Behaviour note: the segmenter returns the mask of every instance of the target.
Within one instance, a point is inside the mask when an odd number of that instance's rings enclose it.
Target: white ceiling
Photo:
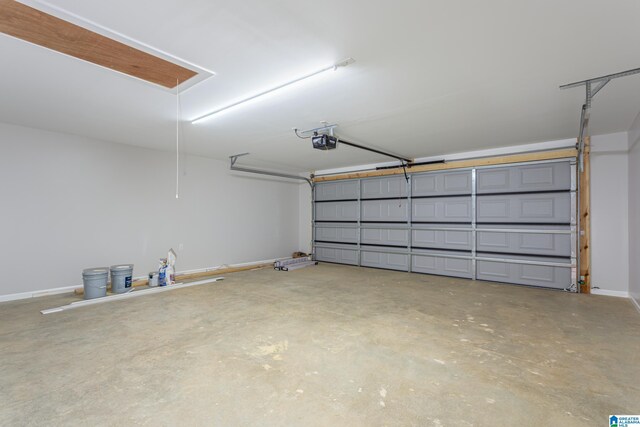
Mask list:
[[[51,5],[215,72],[215,76],[181,94],[183,142],[187,152],[222,159],[239,152],[251,152],[249,163],[302,171],[389,160],[383,157],[344,146],[328,154],[311,149],[309,141],[298,140],[290,129],[318,127],[320,120],[340,123],[339,135],[356,142],[391,150],[409,158],[576,137],[583,90],[559,91],[558,85],[640,66],[638,21],[640,4],[637,0],[541,0],[537,1],[489,0],[482,2],[442,0],[401,1],[373,0],[270,0],[221,1],[203,0],[109,1],[52,0]],[[0,34],[0,94],[0,121],[87,136],[109,141],[167,150],[175,147],[175,95],[129,77]],[[640,109],[640,74],[611,82],[596,98],[592,112],[592,135],[627,130]],[[348,57],[354,57],[355,64],[282,93],[223,114],[201,124],[191,125],[188,119]]]

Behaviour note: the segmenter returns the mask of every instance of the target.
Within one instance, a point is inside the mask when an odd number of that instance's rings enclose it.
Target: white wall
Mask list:
[[[629,146],[630,148],[628,161],[629,177],[629,264],[629,275],[630,279],[629,292],[640,308],[640,113],[636,118],[629,132]]]
[[[611,295],[627,296],[629,289],[629,264],[628,249],[629,245],[628,194],[628,134],[625,132],[591,137],[591,281],[593,293],[604,292]]]
[[[83,268],[121,263],[135,263],[134,276],[141,276],[156,268],[158,258],[165,256],[169,248],[183,244],[184,249],[178,252],[177,270],[181,271],[288,256],[299,246],[299,184],[230,172],[227,163],[201,157],[183,156],[180,199],[175,199],[175,154],[87,139],[70,135],[0,124],[0,258],[2,265],[0,296],[81,284],[81,272]]]

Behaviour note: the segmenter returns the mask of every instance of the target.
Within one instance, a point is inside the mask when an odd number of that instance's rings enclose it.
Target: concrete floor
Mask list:
[[[604,426],[610,414],[640,414],[640,315],[626,299],[569,294],[553,291],[396,272],[325,264],[288,273],[265,270],[232,274],[221,282],[43,316],[38,310],[69,303],[74,296],[54,296],[0,304],[0,425],[184,425],[373,426],[378,425],[475,426]]]

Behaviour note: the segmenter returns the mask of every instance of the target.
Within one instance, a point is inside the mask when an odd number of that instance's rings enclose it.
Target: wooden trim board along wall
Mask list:
[[[267,267],[273,267],[273,263],[259,263],[261,264],[242,265],[242,266],[219,268],[205,271],[190,273],[182,273],[176,274],[175,278],[176,282],[188,281],[198,279],[204,279],[214,277],[223,274],[227,274],[244,271],[266,268]],[[142,279],[132,282],[132,288],[144,286],[148,286],[148,279]],[[77,295],[84,295],[84,288],[76,288],[74,292]],[[110,285],[108,285],[108,289],[110,289]]]
[[[567,158],[577,158],[577,150],[572,148],[550,151],[518,154],[503,156],[481,158],[451,161],[449,162],[415,166],[406,169],[407,174],[443,170],[504,164],[535,161],[540,161]],[[357,172],[314,177],[313,182],[322,182],[346,179],[351,179],[404,174],[402,166],[397,168]]]
[[[197,75],[194,71],[89,30],[13,0],[0,0],[0,32],[25,41],[126,74],[168,88],[173,88]]]

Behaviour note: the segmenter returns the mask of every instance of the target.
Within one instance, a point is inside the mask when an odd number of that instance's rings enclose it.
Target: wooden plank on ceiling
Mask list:
[[[13,0],[0,0],[0,32],[22,40],[135,77],[168,88],[175,88],[177,84],[182,83],[197,75],[194,71],[71,23]]]
[[[464,160],[460,160],[442,163],[414,166],[407,169],[407,173],[413,173],[444,170],[461,168],[485,166],[535,161],[540,161],[567,158],[575,158],[577,155],[577,150],[572,148],[549,151],[529,153]],[[403,174],[404,172],[402,166],[398,168],[358,172],[324,176],[314,177],[314,182],[321,182],[345,179],[361,178]]]

